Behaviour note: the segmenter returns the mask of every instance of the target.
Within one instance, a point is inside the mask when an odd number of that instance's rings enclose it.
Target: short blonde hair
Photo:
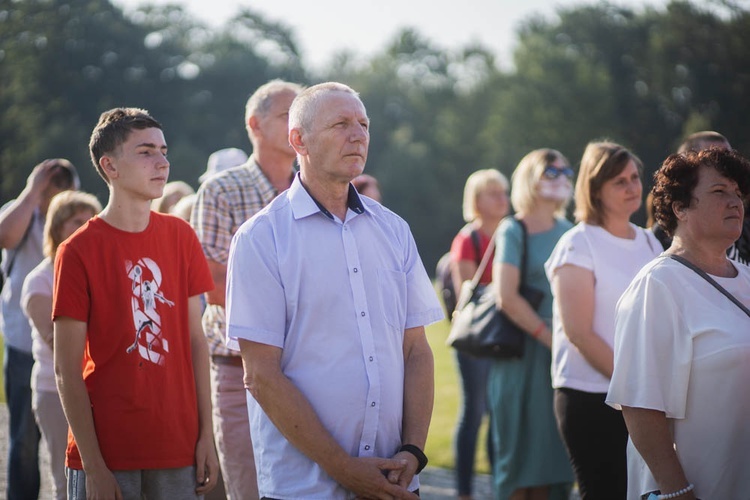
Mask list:
[[[605,142],[590,142],[587,146],[582,157],[575,192],[576,209],[574,214],[577,222],[584,222],[594,225],[602,225],[604,221],[604,215],[601,200],[599,196],[604,183],[620,174],[631,160],[635,164],[641,177],[643,168],[641,160],[624,147],[616,143],[603,141]]]
[[[545,148],[532,151],[522,158],[511,177],[511,203],[515,211],[519,214],[526,214],[532,211],[538,201],[537,186],[546,167],[559,159],[569,166],[568,159],[557,150]],[[555,216],[565,217],[565,210],[571,199],[559,201]]]
[[[463,200],[463,217],[466,222],[471,222],[478,217],[476,206],[479,195],[490,185],[500,185],[507,193],[509,186],[508,180],[502,173],[495,169],[482,169],[474,172],[467,178],[464,189]]]
[[[54,260],[58,248],[62,241],[62,226],[70,219],[78,213],[82,211],[90,211],[94,215],[102,211],[102,205],[94,195],[78,191],[64,191],[54,196],[51,201],[48,210],[44,230],[43,249],[44,255]]]

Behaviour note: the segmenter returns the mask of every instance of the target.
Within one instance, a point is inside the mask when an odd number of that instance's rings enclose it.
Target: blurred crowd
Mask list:
[[[434,395],[433,361],[423,327],[444,317],[406,222],[382,205],[379,181],[364,172],[369,144],[369,117],[356,91],[333,81],[308,88],[276,79],[255,90],[245,104],[245,126],[253,153],[226,147],[211,154],[196,190],[184,181],[170,181],[165,131],[145,109],[118,108],[104,112],[91,135],[91,160],[110,191],[106,204],[81,191],[76,168],[66,158],[46,159],[32,169],[22,192],[0,209],[5,390],[9,412],[8,499],[31,499],[39,496],[38,444],[48,446],[55,498],[417,498]],[[524,332],[522,357],[499,359],[454,351],[462,398],[453,440],[457,498],[470,500],[481,422],[489,421],[486,445],[496,499],[522,500],[568,499],[574,484],[582,499],[745,498],[750,487],[744,464],[750,456],[750,399],[745,388],[750,379],[750,230],[744,216],[750,190],[750,163],[717,131],[692,134],[656,171],[652,192],[643,193],[643,164],[635,152],[608,140],[590,141],[576,163],[555,149],[536,149],[521,159],[509,181],[498,169],[479,169],[466,179],[462,211],[465,222],[450,246],[446,296],[458,297],[471,280],[492,291],[496,307]],[[519,290],[527,284],[545,293],[540,305],[531,304]],[[645,202],[649,219],[645,229],[630,221]]]

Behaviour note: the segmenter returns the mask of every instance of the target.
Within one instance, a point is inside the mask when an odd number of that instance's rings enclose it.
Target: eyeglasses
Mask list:
[[[547,179],[555,179],[562,175],[569,179],[572,179],[574,175],[574,172],[572,168],[568,166],[561,168],[549,165],[545,167],[543,173],[543,177]]]

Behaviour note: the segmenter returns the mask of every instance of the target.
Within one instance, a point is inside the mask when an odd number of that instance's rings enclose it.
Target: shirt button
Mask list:
[[[367,444],[364,448],[366,449],[364,450],[369,450],[370,448],[369,444],[368,446]]]
[[[353,270],[354,273],[357,273],[358,272],[358,268],[355,267]]]
[[[363,310],[361,313],[362,318],[363,317],[367,316],[366,315],[366,314]]]
[[[369,359],[369,361],[373,362],[372,361],[374,360],[373,356],[370,356]]]
[[[372,402],[371,405],[371,407],[375,407],[376,403],[374,402]]]

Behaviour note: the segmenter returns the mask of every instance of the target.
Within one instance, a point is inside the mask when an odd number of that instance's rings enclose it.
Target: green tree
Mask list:
[[[87,146],[89,134],[101,111],[119,105],[130,105],[148,108],[157,115],[168,107],[159,97],[159,90],[163,87],[162,69],[169,58],[163,53],[144,47],[143,41],[148,31],[123,17],[122,13],[108,2],[88,0],[30,0],[23,2],[5,2],[0,13],[0,38],[3,47],[0,65],[0,111],[3,117],[0,132],[0,167],[2,171],[2,190],[4,197],[20,190],[32,166],[46,157],[62,156],[70,158],[78,167],[85,188],[101,194],[104,189],[88,160]]]
[[[164,126],[171,152],[172,178],[195,183],[211,152],[230,145],[249,149],[243,124],[245,100],[255,88],[271,78],[284,77],[302,82],[306,80],[291,31],[249,10],[242,11],[221,30],[211,30],[175,5],[144,7],[128,18],[107,0],[0,0],[0,129],[0,198],[5,201],[20,191],[31,168],[45,157],[68,156],[80,170],[84,189],[103,195],[106,189],[89,163],[87,146],[90,132],[102,111],[117,106],[135,106],[148,109]]]

